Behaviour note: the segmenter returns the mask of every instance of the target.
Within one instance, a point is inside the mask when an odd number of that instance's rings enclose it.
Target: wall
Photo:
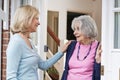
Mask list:
[[[101,24],[102,12],[102,7],[101,3],[102,5],[102,0],[96,0],[94,1],[93,2],[93,11],[92,15],[93,13],[93,18],[94,18],[98,27],[98,32],[99,36],[97,38],[100,42],[101,40],[101,29],[102,25],[101,27],[102,22]]]
[[[1,72],[2,76],[2,80],[6,80],[6,51],[7,45],[9,41],[9,30],[3,30],[2,33],[2,49],[1,47],[2,51],[1,49],[2,54],[0,55],[2,56],[1,63],[2,61],[1,66],[2,64],[1,68],[2,68]],[[14,57],[14,56],[13,55],[13,57]]]

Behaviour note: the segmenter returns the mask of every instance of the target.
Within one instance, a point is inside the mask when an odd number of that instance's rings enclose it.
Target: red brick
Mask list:
[[[8,32],[5,32],[2,34],[3,38],[9,38],[10,36]]]

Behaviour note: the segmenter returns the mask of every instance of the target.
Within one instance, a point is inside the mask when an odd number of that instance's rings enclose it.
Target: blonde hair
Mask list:
[[[84,16],[80,16],[73,19],[72,24],[71,26],[74,31],[74,24],[75,26],[76,22],[79,22],[80,23],[79,27],[81,32],[87,37],[93,38],[97,37],[98,33],[97,27],[95,22],[93,18],[88,15],[82,15]]]
[[[20,7],[16,10],[14,17],[13,22],[10,27],[11,27],[11,30],[13,34],[21,32],[22,33],[24,33],[29,32],[27,31],[31,24],[34,17],[37,17],[39,14],[38,8],[37,10],[35,7],[29,5],[25,5]]]

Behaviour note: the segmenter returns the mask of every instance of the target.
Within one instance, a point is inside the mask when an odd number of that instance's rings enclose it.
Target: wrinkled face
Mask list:
[[[37,17],[33,18],[31,25],[29,29],[30,32],[36,32],[38,25],[40,25],[39,19],[40,18]]]
[[[74,33],[73,33],[76,38],[77,41],[81,43],[84,43],[85,40],[88,39],[81,31],[79,25],[80,27],[80,23],[78,22],[76,22],[74,26]]]

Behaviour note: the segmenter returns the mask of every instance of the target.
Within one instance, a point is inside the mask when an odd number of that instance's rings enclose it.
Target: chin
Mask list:
[[[35,29],[34,31],[30,31],[32,32],[36,32]]]
[[[76,39],[76,41],[80,42],[80,40]]]

